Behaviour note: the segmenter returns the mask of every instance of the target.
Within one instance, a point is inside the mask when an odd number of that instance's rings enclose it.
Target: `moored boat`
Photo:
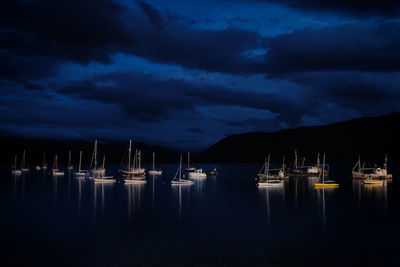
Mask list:
[[[352,170],[352,175],[353,179],[390,179],[392,178],[392,174],[388,174],[387,167],[387,155],[385,155],[385,160],[384,167],[382,168],[377,167],[371,168],[365,168],[365,163],[361,165],[361,161],[359,156],[359,159],[355,165]]]
[[[182,154],[180,158],[180,163],[178,168],[174,177],[171,181],[171,185],[192,185],[193,183],[194,182],[186,179],[182,179]]]
[[[323,165],[321,166],[322,168],[322,175],[320,175],[319,180],[321,180],[321,182],[320,183],[316,183],[314,184],[314,188],[318,189],[319,188],[338,188],[339,186],[340,185],[333,180],[326,180],[325,178],[326,172],[325,157],[325,153],[323,156]]]

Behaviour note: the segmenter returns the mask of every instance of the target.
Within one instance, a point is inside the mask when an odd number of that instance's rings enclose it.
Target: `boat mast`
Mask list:
[[[58,164],[57,159],[57,153],[55,156],[55,169],[59,169],[57,167]]]
[[[82,151],[80,151],[80,155],[79,164],[79,171],[77,172],[81,172],[81,163],[82,155]]]
[[[130,168],[131,164],[131,145],[132,141],[130,138],[129,145],[128,162],[128,171],[130,171],[131,167]]]
[[[320,152],[318,152],[317,159],[317,166],[319,169],[320,165]]]
[[[141,169],[141,152],[139,149],[138,154],[138,168]]]
[[[153,170],[155,170],[155,154],[153,151]]]
[[[297,150],[295,150],[295,158],[294,167],[296,171],[298,169],[297,156]]]
[[[69,150],[68,164],[68,167],[72,166],[71,165],[71,150]]]
[[[266,169],[267,180],[268,182],[269,174],[269,170],[270,158],[270,154],[268,154],[267,168]]]
[[[43,166],[45,166],[45,154],[44,152],[43,159]]]
[[[182,156],[181,154],[180,159],[179,174],[179,182],[181,180],[182,166]]]
[[[94,155],[94,169],[97,169],[97,140],[95,140]]]
[[[190,152],[188,152],[188,167],[187,167],[189,170],[190,166]]]
[[[104,169],[105,165],[105,155],[103,155],[103,161],[102,168],[104,171],[105,167]]]
[[[323,173],[322,178],[322,183],[324,183],[325,173],[325,154],[323,154],[323,166],[322,175]]]

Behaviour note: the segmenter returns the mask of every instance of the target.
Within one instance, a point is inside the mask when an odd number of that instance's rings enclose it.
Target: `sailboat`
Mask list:
[[[144,179],[145,177],[145,169],[141,167],[141,151],[136,150],[133,159],[132,163],[131,160],[132,146],[132,142],[131,138],[129,143],[128,150],[128,157],[126,166],[126,170],[122,170],[123,176],[130,177],[137,176],[139,176],[135,178],[139,178]]]
[[[186,167],[184,171],[187,172],[194,172],[196,169],[194,167],[190,167],[190,152],[188,152],[188,158],[187,169]]]
[[[15,155],[14,166],[12,168],[12,175],[21,175],[22,173],[21,169],[17,169],[17,154]]]
[[[64,172],[59,170],[58,167],[58,159],[57,155],[55,155],[54,160],[52,171],[53,176],[63,176],[64,174]]]
[[[25,160],[26,162],[25,155],[25,149],[23,152],[23,156],[21,162],[21,171],[24,172],[30,171],[28,170],[30,169],[25,166],[26,165]]]
[[[162,174],[162,170],[161,169],[157,170],[155,168],[155,154],[153,151],[153,169],[148,172],[150,175],[160,175]]]
[[[97,177],[101,176],[105,174],[105,169],[103,168],[98,168],[97,165],[97,140],[95,140],[95,143],[93,151],[92,156],[90,167],[91,176],[93,177]]]
[[[69,150],[68,163],[68,168],[67,166],[68,170],[73,170],[74,168],[72,164],[71,163],[71,150]]]
[[[115,177],[113,176],[106,176],[105,173],[105,156],[103,156],[103,162],[101,170],[104,170],[104,172],[100,172],[95,175],[93,175],[90,177],[96,181],[94,182],[114,182],[117,180],[113,178]]]
[[[90,173],[86,171],[81,170],[82,155],[82,151],[80,151],[80,155],[79,162],[78,172],[76,172],[75,171],[74,176],[79,177],[89,177],[90,175]]]
[[[43,161],[42,170],[46,170],[47,168],[47,164],[45,158],[45,152],[43,155]]]
[[[266,161],[264,165],[264,173],[261,173],[261,170],[260,173],[258,175],[258,181],[257,185],[263,187],[281,186],[283,185],[283,181],[282,181],[278,178],[277,180],[276,177],[273,179],[272,180],[269,173],[270,171],[269,167],[270,163],[270,156],[269,154],[267,159],[266,157]]]
[[[193,183],[194,182],[189,180],[183,179],[182,178],[182,156],[181,154],[180,161],[179,168],[178,168],[174,177],[171,181],[171,185],[192,185]]]
[[[325,165],[325,153],[323,156],[322,174],[322,178],[320,183],[316,183],[314,184],[314,188],[338,188],[339,186],[339,184],[332,180],[325,180],[325,172],[326,174]],[[321,174],[320,177],[318,178],[321,178]]]

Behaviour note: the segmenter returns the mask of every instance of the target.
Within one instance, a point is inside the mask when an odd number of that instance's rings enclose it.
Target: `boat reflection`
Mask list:
[[[114,185],[113,183],[101,183],[91,182],[93,186],[93,218],[95,219],[97,214],[98,204],[99,201],[100,203],[100,207],[101,215],[104,215],[106,190],[107,191],[111,191]],[[81,183],[81,179],[79,179],[80,183]],[[79,184],[80,187],[82,185],[80,184]]]
[[[320,208],[321,206],[322,220],[322,224],[323,230],[325,230],[327,229],[327,225],[326,206],[326,201],[327,203],[326,197],[327,195],[334,194],[335,192],[335,188],[318,188],[320,189],[316,190],[317,194],[317,197]]]
[[[258,187],[258,192],[261,197],[265,202],[265,206],[267,210],[267,224],[269,224],[271,219],[271,200],[281,201],[283,206],[284,202],[284,192],[285,188],[284,186],[280,186],[278,187]]]
[[[128,217],[129,219],[137,213],[139,212],[143,204],[143,196],[146,183],[125,183],[124,187],[125,187],[127,193],[128,199]]]
[[[184,196],[188,199],[190,198],[190,190],[191,186],[185,185],[176,185],[172,187],[174,194],[178,194],[178,217],[181,218],[182,218],[183,208],[183,202],[182,200]],[[189,202],[188,200],[187,203]]]
[[[353,194],[356,198],[359,207],[366,204],[369,206],[373,205],[374,206],[382,206],[385,210],[387,209],[388,189],[392,184],[392,180],[388,179],[381,184],[367,184],[363,183],[363,180],[359,179],[353,179],[352,183],[353,189]]]

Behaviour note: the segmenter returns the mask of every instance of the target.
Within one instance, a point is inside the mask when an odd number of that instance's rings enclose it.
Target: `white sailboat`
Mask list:
[[[12,175],[20,175],[22,174],[22,170],[21,169],[17,169],[17,154],[15,155],[14,166],[12,168]]]
[[[67,166],[68,170],[73,170],[74,168],[72,164],[71,163],[71,150],[69,150],[68,163],[68,168]]]
[[[279,179],[270,179],[269,169],[270,161],[270,155],[268,155],[268,157],[267,161],[265,165],[264,173],[263,175],[259,175],[259,179],[260,179],[257,184],[260,187],[270,187],[283,186],[283,181]]]
[[[54,161],[52,171],[53,176],[63,176],[64,174],[64,172],[59,170],[58,167],[58,160],[57,153],[54,158]]]
[[[26,167],[26,163],[25,160],[26,162],[25,155],[25,149],[23,152],[23,156],[21,162],[21,171],[24,172],[28,172],[29,170],[30,169]]]
[[[171,185],[192,185],[193,183],[194,182],[189,180],[183,179],[182,178],[182,155],[180,158],[180,163],[176,173],[174,177],[171,181]]]
[[[81,168],[82,156],[82,151],[80,151],[80,156],[79,163],[78,172],[76,172],[73,174],[77,177],[89,177],[90,175],[91,174],[87,171],[83,171]]]
[[[130,178],[134,177],[138,179],[145,179],[145,169],[141,167],[141,152],[137,150],[136,149],[135,154],[133,158],[133,161],[131,161],[132,145],[132,141],[131,138],[129,143],[128,150],[128,157],[127,161],[126,170],[122,170],[123,176]]]
[[[98,168],[97,163],[97,140],[95,140],[95,143],[92,155],[92,161],[91,159],[90,169],[91,177],[96,177],[103,176],[105,173],[105,169],[103,168]]]
[[[184,171],[187,172],[194,172],[196,169],[194,167],[190,167],[190,152],[188,152],[188,158],[187,169],[186,167]]]
[[[153,169],[148,172],[150,175],[160,175],[162,174],[162,170],[161,169],[157,170],[155,168],[155,154],[153,151]]]
[[[107,183],[112,183],[116,181],[116,179],[114,179],[114,176],[106,176],[106,170],[105,166],[106,156],[103,156],[103,165],[99,168],[97,168],[97,139],[94,145],[94,147],[92,160],[94,163],[94,169],[91,169],[90,174],[90,178],[94,180],[97,184],[98,182]]]

